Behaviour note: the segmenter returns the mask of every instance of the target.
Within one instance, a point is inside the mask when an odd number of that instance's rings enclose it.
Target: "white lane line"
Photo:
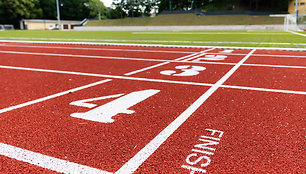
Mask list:
[[[120,49],[102,48],[96,48],[72,47],[65,47],[55,46],[57,47],[49,46],[39,46],[41,45],[34,46],[22,45],[4,44],[0,44],[0,46],[7,47],[23,47],[28,48],[26,47],[33,48],[42,48],[63,49],[82,50],[93,50],[110,51],[114,51],[133,52],[152,52],[169,53],[173,53],[178,54],[176,53],[188,54],[197,53],[197,52],[179,51],[171,51],[153,50],[146,50],[140,49],[142,50],[126,49]],[[289,57],[302,58],[306,58],[306,56],[296,55],[278,55],[262,54],[258,54],[254,53],[253,56],[257,56],[282,57]],[[247,54],[237,53],[230,53],[226,55],[239,55],[244,56]],[[211,53],[208,54],[225,54],[223,53],[215,53]]]
[[[306,37],[306,34],[304,34],[292,31],[287,31],[293,34],[302,36]]]
[[[11,54],[33,55],[48,56],[68,57],[72,57],[73,58],[77,57],[82,58],[89,58],[100,59],[104,59],[123,60],[131,60],[142,61],[146,61],[165,62],[180,62],[180,60],[196,55],[207,51],[213,50],[215,48],[210,48],[212,49],[208,49],[201,52],[197,52],[190,55],[185,56],[174,60],[158,59],[154,59],[136,58],[116,57],[102,56],[97,56],[83,55],[65,54],[46,53],[28,52],[10,51],[0,51],[0,53]]]
[[[43,168],[55,171],[60,173],[73,174],[94,174],[111,174],[110,172],[104,171],[94,168],[82,165],[64,160],[44,155],[20,148],[9,145],[2,143],[0,143],[0,154],[4,156],[35,165]]]
[[[92,48],[86,47],[88,48],[80,47],[63,47],[55,46],[57,47],[51,46],[42,46],[38,45],[36,46],[22,45],[4,44],[0,44],[0,46],[5,47],[12,47],[29,48],[36,48],[59,49],[79,50],[85,50],[102,51],[110,51],[135,52],[142,52],[157,53],[155,52],[162,53],[172,53],[176,54],[180,53],[184,54],[188,54],[197,53],[195,52],[179,51],[175,51],[151,50],[142,50],[128,49],[124,49],[100,48]]]
[[[0,68],[6,69],[23,70],[29,71],[42,72],[55,73],[62,74],[79,75],[84,76],[99,77],[115,79],[131,80],[140,81],[154,82],[161,83],[178,84],[189,85],[208,86],[212,86],[211,84],[205,83],[188,82],[180,81],[165,80],[157,79],[140,78],[136,77],[119,76],[113,75],[96,74],[92,73],[88,73],[76,72],[69,71],[51,70],[44,69],[30,68],[17,67],[7,66],[0,66]]]
[[[270,57],[285,58],[306,58],[306,56],[296,55],[276,55],[262,54],[253,54],[253,57],[257,56],[264,57]]]
[[[147,47],[153,47],[172,48],[210,48],[215,47],[219,49],[245,49],[249,50],[253,49],[262,50],[276,50],[295,51],[306,51],[306,48],[290,48],[286,47],[282,48],[274,47],[251,47],[223,46],[205,46],[185,45],[181,45],[177,44],[173,45],[161,44],[145,44],[125,43],[121,43],[101,42],[75,42],[55,41],[38,41],[32,40],[33,38],[29,40],[0,40],[0,42],[13,43],[31,43],[50,44],[62,44],[68,45],[66,44],[73,45],[100,45],[119,46],[128,46]]]
[[[8,37],[0,37],[0,39],[11,39],[30,40],[49,40],[60,41],[64,40],[75,41],[84,41],[103,42],[127,42],[146,43],[178,43],[197,44],[240,44],[259,45],[257,44],[264,45],[302,45],[300,46],[306,45],[306,43],[279,43],[259,42],[242,42],[222,41],[190,41],[186,40],[176,41],[171,40],[167,41],[163,40],[126,40],[106,39],[71,39],[51,38],[28,38]]]
[[[291,94],[306,95],[306,92],[300,91],[283,90],[279,89],[271,89],[265,88],[249,87],[239,86],[225,85],[221,85],[221,87],[226,88],[237,89],[242,90],[240,89],[245,90],[249,90],[256,91],[267,92],[280,93]]]
[[[238,63],[228,72],[215,84],[210,88],[199,98],[189,107],[179,116],[169,125],[152,140],[141,150],[132,158],[117,171],[116,174],[127,174],[132,173],[150,156],[160,147],[160,145],[164,143],[174,132],[202,105],[220,86],[239,68],[255,51],[256,50],[252,50],[251,52]]]
[[[180,41],[176,41],[170,40],[172,41],[158,40],[124,40],[104,39],[71,39],[47,38],[29,38],[9,37],[0,37],[0,39],[6,39],[33,40],[31,41],[26,41],[29,42],[33,42],[36,40],[58,41],[67,41],[65,40],[72,41],[84,41],[86,42],[81,42],[81,44],[85,44],[87,42],[110,42],[125,43],[129,42],[142,43],[177,43],[182,44],[180,43],[189,44],[239,44],[258,45],[298,45],[302,46],[306,45],[306,43],[279,43],[259,42],[240,42],[220,41],[185,41],[187,40]],[[0,40],[0,42],[7,42],[7,40]],[[128,44],[131,45],[142,45],[140,44]],[[278,48],[281,49],[288,49],[286,48]],[[245,47],[243,48],[248,48],[249,50],[249,47]],[[158,45],[161,46],[165,46],[163,45]],[[44,42],[40,41],[40,43]],[[259,47],[259,48],[263,49],[260,47]],[[99,43],[94,43],[97,44]],[[236,48],[238,47],[233,47]]]
[[[133,60],[150,61],[168,61],[166,60],[154,59],[136,58],[117,57],[103,56],[97,56],[83,55],[65,54],[46,53],[40,53],[28,52],[10,51],[0,51],[0,53],[10,54],[14,54],[31,55],[48,56],[68,57],[77,58],[75,57],[81,58],[85,58],[102,59],[106,59],[123,60]]]
[[[280,65],[276,65],[262,64],[244,64],[241,66],[246,66],[261,67],[268,67],[272,68],[270,67],[275,68],[285,68],[300,69],[306,69],[306,66],[294,66]]]
[[[141,78],[133,77],[117,76],[98,74],[89,73],[75,72],[66,71],[52,70],[43,69],[29,68],[20,67],[6,66],[0,66],[0,68],[5,69],[21,70],[30,71],[40,72],[55,73],[63,74],[78,75],[84,76],[99,77],[128,80],[143,81],[154,82],[159,83],[178,84],[186,85],[205,86],[213,86],[213,84],[205,83],[190,82],[178,81],[167,80],[155,79]],[[301,91],[283,90],[276,89],[260,88],[252,87],[236,86],[226,85],[222,87],[228,88],[243,89],[247,90],[266,91],[273,92],[290,93],[306,95],[306,92]]]
[[[3,113],[16,109],[20,108],[34,104],[48,100],[54,98],[68,94],[72,92],[74,92],[88,88],[105,83],[113,80],[109,79],[106,79],[98,82],[93,83],[83,86],[72,89],[62,92],[58,93],[45,97],[34,100],[24,103],[10,107],[6,108],[0,110],[0,114]]]
[[[248,32],[250,33],[236,32],[132,32],[132,34],[161,34],[165,35],[163,34],[169,35],[167,34],[178,35],[185,35],[183,34],[190,35],[211,35],[215,34],[220,35],[224,34],[226,35],[230,34],[231,35],[262,35],[289,35],[289,33],[257,33],[259,32],[255,33]]]

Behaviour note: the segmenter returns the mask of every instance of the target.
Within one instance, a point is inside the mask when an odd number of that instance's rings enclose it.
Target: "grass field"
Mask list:
[[[0,31],[0,40],[19,40],[52,41],[81,42],[119,43],[151,44],[172,45],[184,45],[207,46],[224,46],[247,47],[271,47],[294,48],[306,48],[306,40],[305,36],[306,32],[299,32],[305,35],[304,36],[295,34],[289,32],[275,31],[199,31],[197,32],[193,31],[175,32],[171,31],[167,32],[163,31],[157,32],[152,32],[148,31],[144,32],[118,31],[21,31],[15,30],[17,31]]]

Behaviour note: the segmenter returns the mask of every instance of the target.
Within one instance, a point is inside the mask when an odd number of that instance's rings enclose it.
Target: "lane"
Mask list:
[[[15,172],[22,173],[42,173],[51,174],[55,174],[56,172],[46,169],[33,165],[10,158],[0,155],[0,173],[17,173]]]
[[[306,73],[305,69],[278,68],[262,67],[248,67],[242,66],[224,85],[233,85],[244,86],[264,88],[275,89],[291,90],[300,91],[306,91]]]
[[[89,73],[97,73],[104,74],[121,75],[127,73],[136,69],[140,69],[149,66],[157,64],[158,62],[141,61],[133,60],[114,60],[110,59],[88,58],[77,57],[71,56],[67,57],[57,56],[35,55],[10,54],[9,54],[1,53],[0,61],[1,65],[22,67],[33,68],[43,68],[56,70],[75,71]]]
[[[305,56],[305,51],[294,51],[278,50],[258,50],[254,53],[257,54],[261,54],[276,55],[290,55],[301,56]]]
[[[306,59],[301,57],[275,57],[259,56],[253,55],[255,56],[250,57],[250,60],[249,58],[247,62],[246,60],[246,64],[256,64],[273,65],[279,65],[296,66],[302,66],[306,67]],[[306,53],[303,54],[306,55]]]
[[[191,54],[193,53],[177,52],[173,51],[169,53],[167,52],[160,52],[158,48],[155,49],[157,50],[143,51],[139,50],[135,51],[127,51],[130,50],[126,48],[118,49],[112,49],[107,47],[103,49],[103,46],[100,50],[100,48],[88,48],[72,49],[75,47],[66,46],[65,48],[49,47],[46,46],[42,47],[37,46],[27,47],[5,46],[0,47],[0,51],[19,51],[32,53],[40,53],[61,54],[83,55],[94,56],[115,57],[139,58],[146,59],[161,59],[159,58],[166,59],[171,60],[171,59],[180,57],[186,55]]]
[[[104,171],[113,172],[117,170],[149,142],[165,127],[169,124],[182,112],[198,98],[208,87],[197,87],[199,86],[187,87],[184,85],[179,85],[159,84],[147,82],[138,82],[122,80],[115,80],[112,82],[78,91],[27,107],[1,114],[0,138],[2,143],[11,145],[45,155],[96,168]],[[72,105],[71,102],[92,98],[122,94],[126,96],[136,91],[143,91],[145,90],[157,90],[157,93],[146,99],[140,101],[130,107],[120,109],[114,118],[114,122],[103,122],[94,121],[73,117],[72,113],[86,113],[93,109]],[[116,97],[89,102],[98,106],[105,106],[112,101],[119,102],[121,95]],[[121,107],[125,104],[116,106],[115,108]],[[125,109],[136,112],[128,112]],[[128,100],[127,103],[132,101]]]
[[[46,73],[28,71],[14,70],[4,69],[0,69],[1,78],[0,89],[0,110],[8,107],[13,106],[42,97],[50,95],[55,93],[64,91],[70,89],[87,84],[102,80],[102,78],[94,77],[86,77],[71,75],[62,74]]]
[[[305,173],[304,158],[304,131],[305,101],[305,96],[298,95],[236,90],[226,89],[221,88],[202,106],[150,157],[135,173],[142,173],[152,171],[159,173],[166,171],[170,173],[189,173],[197,171],[193,173],[293,173]]]

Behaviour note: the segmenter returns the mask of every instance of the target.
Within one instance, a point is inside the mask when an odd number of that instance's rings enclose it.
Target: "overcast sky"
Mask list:
[[[113,0],[101,0],[104,4],[106,7],[110,7],[112,3]]]

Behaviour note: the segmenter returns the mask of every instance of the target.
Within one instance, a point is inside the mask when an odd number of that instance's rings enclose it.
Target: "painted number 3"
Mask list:
[[[193,66],[187,65],[183,65],[181,66],[177,66],[174,68],[183,72],[178,72],[174,70],[168,70],[162,71],[159,73],[163,75],[174,76],[193,76],[197,75],[202,71],[206,70],[206,68],[201,66]]]

